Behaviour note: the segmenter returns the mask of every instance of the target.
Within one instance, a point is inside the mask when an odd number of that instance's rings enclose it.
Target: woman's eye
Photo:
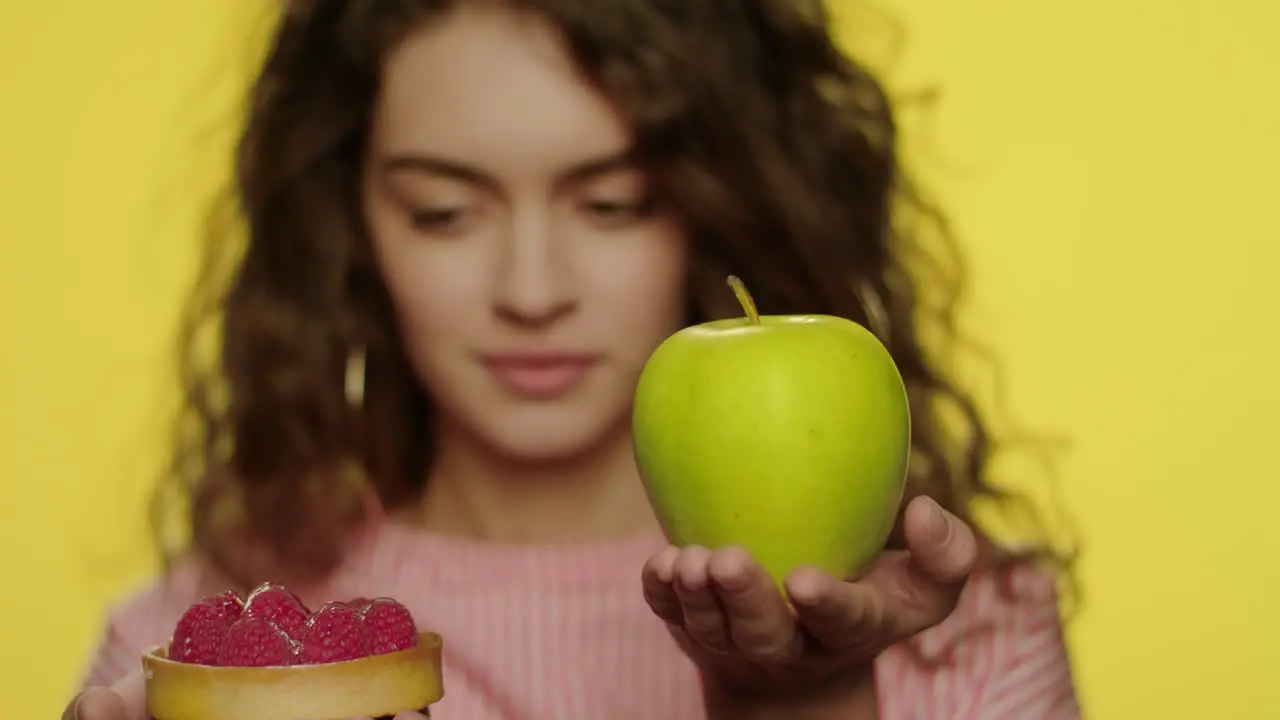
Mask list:
[[[426,209],[415,210],[410,213],[410,221],[414,229],[425,232],[442,232],[456,228],[461,222],[465,216],[465,210],[461,208],[430,208]]]
[[[588,202],[587,206],[592,212],[602,215],[615,215],[629,210],[632,206],[625,202],[605,200],[594,200]]]
[[[584,205],[586,211],[601,220],[612,222],[620,222],[640,219],[647,216],[650,212],[650,205],[647,201],[589,200]]]

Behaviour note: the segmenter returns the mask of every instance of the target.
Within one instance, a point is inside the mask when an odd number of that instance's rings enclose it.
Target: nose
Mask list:
[[[544,213],[527,213],[513,218],[502,244],[502,255],[496,280],[495,311],[506,322],[526,327],[546,327],[573,312],[577,304],[572,275],[564,243],[558,242],[551,218]]]

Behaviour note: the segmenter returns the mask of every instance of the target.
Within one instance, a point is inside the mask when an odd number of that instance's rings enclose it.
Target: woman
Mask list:
[[[294,586],[309,603],[358,595],[393,595],[449,638],[444,718],[1077,718],[1052,587],[1030,558],[1004,554],[970,527],[968,502],[991,493],[981,478],[987,438],[971,402],[941,375],[916,338],[916,290],[904,264],[913,240],[892,227],[897,212],[929,216],[898,175],[891,110],[877,81],[837,51],[818,3],[770,1],[582,0],[309,0],[288,8],[255,90],[239,159],[239,195],[249,229],[244,253],[216,234],[190,329],[187,376],[192,426],[184,426],[168,490],[189,501],[194,543],[173,557],[164,582],[141,592],[110,614],[107,635],[69,716],[105,720],[139,713],[138,653],[164,639],[183,608],[205,593],[270,578]],[[729,271],[744,276],[764,313],[827,312],[874,328],[897,360],[913,403],[915,457],[895,538],[867,576],[853,583],[802,568],[786,579],[794,614],[752,558],[738,548],[665,548],[633,463],[628,419],[638,371],[658,343],[683,325],[737,312],[723,282]],[[225,340],[219,363],[204,366],[197,341],[218,321]],[[937,408],[947,402],[963,410],[958,434],[944,431]],[[225,297],[217,268],[234,267]]]

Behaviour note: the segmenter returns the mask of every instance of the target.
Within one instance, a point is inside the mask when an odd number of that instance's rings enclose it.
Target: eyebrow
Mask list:
[[[404,173],[424,173],[452,178],[461,181],[490,188],[497,188],[499,184],[496,178],[482,169],[448,157],[418,152],[397,152],[389,154],[378,163],[381,170],[389,175]],[[632,168],[635,164],[634,154],[629,150],[587,159],[571,166],[557,174],[556,184],[572,184],[612,172]]]

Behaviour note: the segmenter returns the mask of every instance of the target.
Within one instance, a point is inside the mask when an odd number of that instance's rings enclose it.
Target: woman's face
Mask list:
[[[448,428],[470,435],[507,457],[525,461],[555,460],[586,451],[612,432],[625,431],[637,376],[651,351],[683,322],[687,243],[677,222],[652,202],[644,177],[630,162],[631,134],[606,101],[579,75],[552,29],[533,17],[470,2],[441,21],[410,35],[388,60],[376,109],[364,179],[365,210],[384,278],[393,297],[410,359]]]

